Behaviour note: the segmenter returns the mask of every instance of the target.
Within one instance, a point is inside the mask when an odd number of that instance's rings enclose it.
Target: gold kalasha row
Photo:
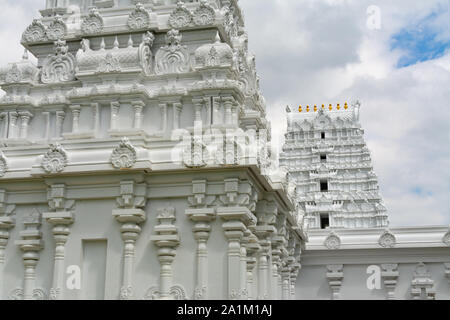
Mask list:
[[[298,111],[299,110],[300,113],[304,112],[303,108],[300,104]],[[316,112],[319,110],[317,106],[318,105],[314,105],[313,111]],[[310,106],[308,105],[307,104],[306,111],[306,112],[310,112],[311,110]],[[331,112],[333,109],[333,105],[331,104],[330,103],[328,108]],[[347,110],[349,109],[347,101],[344,106],[344,109]],[[341,107],[339,103],[338,103],[336,107],[336,110],[341,110]],[[325,110],[325,106],[323,103],[321,109],[324,110]]]

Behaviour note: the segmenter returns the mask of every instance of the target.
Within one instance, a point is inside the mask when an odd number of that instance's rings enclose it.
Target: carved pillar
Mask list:
[[[186,214],[189,218],[191,220],[195,222],[193,230],[194,236],[197,242],[197,281],[194,295],[196,300],[202,300],[207,299],[208,295],[208,250],[207,243],[209,239],[211,230],[210,222],[216,219],[216,215],[214,209],[210,208],[204,208],[202,209],[190,209],[186,210]]]
[[[134,101],[132,103],[134,110],[134,128],[137,129],[141,129],[142,127],[143,116],[142,112],[145,105],[143,101]]]
[[[258,299],[263,300],[271,298],[271,294],[269,286],[270,282],[269,267],[271,244],[270,237],[277,231],[274,225],[276,221],[277,209],[275,202],[271,201],[263,200],[257,203],[256,213],[257,219],[256,234],[260,240],[261,250],[259,255],[258,272]]]
[[[156,233],[151,239],[158,248],[158,258],[161,267],[160,272],[159,299],[164,300],[171,300],[174,298],[171,294],[172,282],[173,282],[172,269],[172,264],[176,255],[176,249],[180,243],[180,238],[178,234],[178,228],[172,224],[176,221],[175,212],[175,208],[168,207],[166,208],[159,209],[157,218],[160,224],[154,228]]]
[[[56,138],[62,138],[64,119],[65,121],[65,112],[61,110],[60,111],[56,111],[56,124],[55,126]]]
[[[21,119],[20,132],[20,138],[22,139],[26,139],[28,135],[28,131],[29,123],[33,115],[29,112],[27,111],[23,111],[25,112],[19,112],[19,115]]]
[[[212,124],[221,124],[220,107],[220,101],[221,101],[220,97],[213,97],[212,100],[213,101],[212,104]]]
[[[81,106],[79,105],[73,105],[75,106],[71,106],[70,108],[72,112],[73,119],[72,120],[72,133],[78,133],[79,131],[79,123],[81,111]]]
[[[9,115],[10,118],[9,123],[9,134],[8,138],[12,139],[16,139],[18,136],[18,128],[17,124],[18,118],[19,116],[17,112],[10,112]]]
[[[2,121],[3,125],[1,134],[1,138],[3,139],[7,139],[8,130],[9,122],[9,116],[8,112],[3,112],[1,113],[0,114],[0,118]]]
[[[118,102],[111,102],[110,106],[111,108],[111,115],[110,126],[110,130],[116,130],[118,129],[119,113],[120,107],[120,103]]]
[[[120,188],[120,195],[117,200],[120,209],[113,210],[112,214],[121,225],[120,232],[121,230],[122,239],[124,243],[123,256],[122,285],[120,291],[120,300],[130,300],[134,299],[133,281],[135,249],[136,244],[141,232],[140,224],[146,221],[146,215],[145,211],[141,209],[145,206],[146,202],[145,193],[145,185],[136,186],[134,181],[122,181]]]
[[[244,233],[244,235],[241,242],[240,255],[240,299],[243,300],[248,300],[247,277],[247,258],[248,252],[247,247],[249,243],[251,234],[250,230],[246,229]]]
[[[15,298],[23,297],[24,300],[44,299],[44,294],[42,290],[36,288],[35,279],[35,271],[39,258],[39,253],[44,247],[42,239],[42,235],[39,229],[41,225],[41,214],[37,211],[34,212],[24,218],[24,222],[25,230],[21,231],[20,234],[22,239],[15,242],[15,244],[23,251],[23,262],[25,270],[24,275],[23,290],[22,288],[16,289],[13,294]]]
[[[181,103],[177,102],[178,103],[173,103],[173,110],[174,114],[173,123],[173,129],[175,130],[180,128],[181,112],[183,107]]]
[[[247,256],[247,284],[248,300],[255,300],[256,298],[257,292],[254,291],[254,271],[256,266],[257,260],[257,254],[260,249],[261,251],[261,246],[259,245],[259,241],[257,237],[253,234],[251,234],[248,241]]]
[[[387,291],[387,300],[394,300],[395,298],[395,291],[399,275],[398,268],[398,264],[383,264],[381,265],[382,271],[381,276],[383,280],[384,285]]]
[[[225,124],[228,125],[232,124],[233,120],[232,108],[233,108],[234,101],[235,101],[233,97],[229,96],[231,97],[223,97],[222,100],[224,104],[225,112]]]
[[[202,111],[204,100],[203,98],[197,98],[192,100],[194,105],[195,118],[194,119],[194,126],[196,126],[200,123],[202,123]]]
[[[10,216],[15,209],[15,205],[6,205],[6,194],[5,190],[0,190],[0,299],[3,299],[2,292],[3,294],[4,273],[5,251],[7,245],[9,241],[10,233],[9,231],[15,226],[15,219]]]
[[[167,113],[167,103],[161,103],[160,102],[159,107],[161,114],[161,131],[163,135],[165,135],[167,131],[168,116]]]
[[[294,259],[293,264],[291,265],[290,286],[290,295],[292,300],[296,300],[296,284],[299,272],[300,272],[301,266],[300,262],[301,258],[301,245],[300,241],[297,239],[295,240]]]
[[[211,97],[205,97],[204,100],[206,111],[206,125],[209,126],[212,124],[212,108]]]
[[[332,293],[331,299],[336,300],[340,299],[340,290],[342,285],[343,277],[344,279],[343,269],[343,265],[327,265],[327,269],[328,271],[326,274],[327,280]]]
[[[52,300],[58,300],[62,299],[62,291],[64,286],[65,266],[65,246],[70,234],[69,226],[74,222],[73,214],[71,210],[75,204],[74,200],[66,201],[66,186],[63,184],[55,184],[50,187],[48,196],[50,212],[44,213],[43,216],[53,227],[52,231],[55,242],[55,246],[54,265],[52,286],[49,297]]]
[[[100,104],[98,103],[91,103],[92,113],[93,111],[94,125],[94,130],[93,128],[94,133],[94,137],[96,137],[100,129],[100,120],[101,113]]]

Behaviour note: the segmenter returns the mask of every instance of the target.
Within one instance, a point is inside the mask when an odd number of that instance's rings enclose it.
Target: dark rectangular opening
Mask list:
[[[320,221],[321,225],[321,229],[325,229],[329,227],[330,225],[329,219],[329,215],[323,215],[322,217],[321,215]]]
[[[326,137],[325,132],[321,132],[321,139],[325,139]]]
[[[320,157],[321,162],[326,162],[327,160],[327,155],[325,154],[321,154]]]
[[[326,180],[321,180],[320,183],[320,191],[323,192],[328,192],[329,188],[328,190],[328,181]]]

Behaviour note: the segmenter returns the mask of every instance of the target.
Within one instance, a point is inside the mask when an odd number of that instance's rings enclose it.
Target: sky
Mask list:
[[[281,148],[286,127],[285,106],[336,104],[358,100],[362,101],[361,120],[368,146],[371,151],[375,172],[379,178],[381,192],[389,212],[391,226],[450,225],[450,0],[239,0],[244,12],[250,51],[255,54],[262,92],[267,101],[268,115],[272,122],[275,147]],[[0,0],[0,39],[2,43],[0,65],[19,60],[23,52],[20,42],[21,34],[44,5],[45,0]]]

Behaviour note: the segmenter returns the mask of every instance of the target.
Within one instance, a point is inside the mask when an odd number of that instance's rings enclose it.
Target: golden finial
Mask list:
[[[337,106],[337,110],[340,110],[340,104],[338,102]]]
[[[348,104],[346,101],[344,108],[346,111],[348,108]]]
[[[314,112],[317,112],[318,108],[317,109],[317,105],[314,105]]]
[[[300,114],[302,111],[302,106],[300,104],[299,109]]]
[[[310,108],[308,104],[307,106],[307,112],[311,111],[310,110]]]
[[[329,109],[331,112],[333,108],[332,104],[329,104]]]
[[[325,105],[323,103],[322,105],[322,109],[324,110],[325,109]]]

